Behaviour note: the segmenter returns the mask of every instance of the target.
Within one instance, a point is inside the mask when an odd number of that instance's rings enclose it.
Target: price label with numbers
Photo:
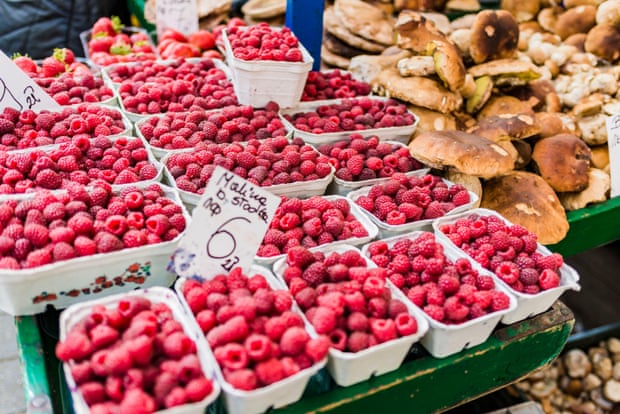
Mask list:
[[[620,113],[606,118],[606,126],[608,139],[609,157],[610,166],[611,188],[610,194],[612,198],[620,195]]]
[[[170,28],[187,35],[191,34],[199,30],[198,19],[197,0],[156,0],[156,25],[158,37],[160,37],[165,29]]]
[[[61,111],[61,106],[32,79],[17,66],[13,62],[5,53],[0,50],[0,111],[7,107],[11,107],[22,111],[30,109],[38,112],[42,110]]]
[[[250,266],[280,202],[281,198],[247,181],[230,171],[217,166],[198,204],[192,214],[192,221],[179,245],[179,249],[173,259],[174,270],[181,276],[207,279],[218,274],[227,273],[235,267],[240,267],[245,271],[249,271]]]

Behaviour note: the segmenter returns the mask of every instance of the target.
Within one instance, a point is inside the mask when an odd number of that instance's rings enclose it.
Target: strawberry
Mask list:
[[[209,31],[205,30],[199,30],[189,36],[188,41],[192,44],[196,46],[203,51],[206,50],[215,48],[215,37]]]
[[[99,18],[92,27],[92,31],[93,35],[100,33],[104,33],[110,36],[114,36],[114,35],[122,30],[123,26],[118,16],[112,16],[112,18],[104,17]]]
[[[128,43],[116,42],[110,47],[109,52],[114,55],[126,55],[132,52],[132,48]]]
[[[171,39],[184,43],[188,42],[188,41],[187,37],[180,32],[176,30],[171,28],[168,28],[163,31],[162,35],[157,38],[160,42],[166,39]]]
[[[15,54],[13,57],[13,61],[20,69],[28,74],[36,74],[39,69],[37,65],[31,58],[26,55],[23,56],[19,54]]]
[[[53,56],[51,56],[44,59],[41,66],[42,68],[42,72],[45,77],[55,77],[65,72],[67,67],[64,63]]]
[[[52,56],[54,57],[61,62],[62,62],[67,65],[70,65],[75,62],[75,55],[73,51],[67,48],[55,48]]]
[[[114,41],[112,37],[105,35],[107,34],[97,33],[91,39],[88,44],[89,49],[89,53],[91,54],[98,52],[108,52],[111,46],[113,45]]]

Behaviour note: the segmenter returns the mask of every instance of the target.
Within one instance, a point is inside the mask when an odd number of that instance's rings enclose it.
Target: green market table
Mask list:
[[[417,413],[429,413],[443,411],[501,388],[526,376],[534,370],[552,361],[562,350],[573,327],[574,319],[572,312],[558,300],[551,309],[540,315],[512,325],[500,325],[485,343],[444,359],[432,358],[419,344],[413,347],[402,366],[395,371],[346,388],[335,385],[327,373],[322,371],[312,379],[302,400],[289,406],[272,411],[285,413],[314,412],[346,413],[413,410]],[[16,318],[17,338],[22,364],[22,372],[29,413],[46,414],[72,413],[71,399],[62,372],[61,365],[53,354],[57,338],[57,312],[50,311],[43,314]],[[210,407],[209,412],[218,413],[223,411],[219,402]]]

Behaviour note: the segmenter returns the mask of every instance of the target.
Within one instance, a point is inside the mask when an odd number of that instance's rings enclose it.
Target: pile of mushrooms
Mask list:
[[[575,348],[566,352],[555,360],[552,364],[533,373],[526,379],[515,385],[542,405],[545,414],[620,414],[620,339],[612,337],[586,350]]]

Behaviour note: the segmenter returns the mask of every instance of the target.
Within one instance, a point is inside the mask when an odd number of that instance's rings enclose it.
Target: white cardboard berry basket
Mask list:
[[[428,332],[421,340],[421,344],[436,358],[443,358],[457,353],[465,349],[476,346],[486,341],[503,316],[516,309],[517,305],[516,298],[503,286],[496,283],[496,290],[506,293],[510,300],[510,306],[506,309],[490,313],[481,317],[466,321],[462,323],[450,325],[435,320],[421,310],[430,326]],[[492,276],[491,272],[475,267],[474,260],[452,246],[436,238],[436,241],[444,247],[444,254],[452,262],[459,258],[467,258],[475,269],[481,274]],[[397,241],[408,239],[413,240],[428,232],[418,231],[412,232],[382,240],[392,247]],[[361,248],[365,256],[369,256],[368,250],[369,243]],[[419,308],[407,298],[407,302],[413,306]]]
[[[301,398],[307,384],[311,377],[324,367],[327,362],[327,358],[291,376],[264,387],[249,391],[240,390],[235,388],[226,381],[205,338],[200,329],[183,295],[183,287],[187,280],[179,277],[174,287],[186,313],[190,317],[194,330],[201,336],[197,341],[198,345],[209,350],[209,356],[212,364],[215,368],[215,375],[222,388],[226,409],[229,414],[256,414],[264,412],[272,408],[279,408],[295,402]],[[264,276],[271,288],[275,290],[286,290],[286,286],[281,281],[275,277],[271,271],[264,267],[253,264],[248,275],[260,274]],[[306,325],[306,329],[310,335],[316,337],[316,333],[311,328],[294,301],[292,311],[301,315]]]
[[[400,300],[406,305],[409,312],[417,321],[418,329],[416,333],[398,338],[376,345],[355,353],[345,352],[330,348],[327,369],[336,383],[341,386],[349,386],[366,380],[374,376],[384,374],[398,369],[403,362],[413,344],[419,341],[427,333],[429,326],[422,312],[410,302],[402,292],[387,281],[387,285],[393,297]],[[356,247],[344,244],[335,246],[323,246],[315,250],[327,254],[334,252],[341,253],[350,250],[354,250],[361,254],[366,260],[368,267],[378,267]],[[287,265],[285,257],[275,263],[273,267],[275,274],[281,279]]]
[[[542,291],[536,294],[528,294],[516,291],[511,288],[502,280],[490,271],[498,284],[505,287],[517,300],[517,307],[502,318],[502,323],[507,324],[511,324],[531,317],[544,312],[550,308],[553,304],[565,291],[570,290],[579,291],[581,288],[579,284],[579,273],[573,268],[565,263],[560,268],[561,278],[559,286],[554,288]],[[441,225],[454,223],[458,219],[468,217],[473,214],[481,216],[496,216],[509,225],[513,224],[495,211],[482,208],[477,208],[472,210],[458,214],[437,219],[433,224],[433,229],[437,236],[445,245],[449,245],[461,251],[440,229]],[[545,256],[553,253],[542,244],[538,243],[537,251]],[[481,265],[474,260],[471,261],[477,269],[483,269]]]
[[[58,310],[79,302],[135,289],[156,286],[171,286],[176,276],[165,269],[182,236],[184,231],[175,240],[150,245],[81,257],[49,264],[31,269],[10,270],[0,269],[0,309],[12,315],[29,315],[43,312],[50,304]],[[188,225],[191,219],[175,189],[161,185],[165,195],[183,208],[183,214]],[[34,193],[11,196],[3,196],[0,200],[12,198],[23,199],[32,198]],[[145,188],[148,183],[135,183],[136,187]]]
[[[423,219],[399,225],[391,225],[381,220],[370,212],[362,208],[363,212],[368,215],[373,222],[379,229],[379,238],[381,239],[390,237],[401,234],[418,230],[430,230],[433,222],[438,219]],[[469,210],[478,202],[478,195],[468,190],[470,201],[466,204],[457,207],[446,214],[446,216],[451,216],[458,213]],[[371,186],[367,186],[347,193],[347,197],[354,202],[361,196],[367,195],[369,193]],[[455,184],[443,178],[442,179],[449,187]]]
[[[236,58],[233,54],[226,29],[223,29],[222,36],[225,48],[225,57],[231,71],[234,89],[240,104],[251,105],[255,107],[262,107],[271,101],[277,102],[282,107],[292,107],[298,104],[301,98],[308,74],[312,67],[314,59],[300,42],[299,47],[303,57],[303,62],[269,61],[262,60],[248,61]]]
[[[347,201],[350,207],[351,214],[360,222],[367,231],[368,235],[364,237],[354,237],[344,240],[340,240],[329,243],[322,246],[334,246],[344,244],[356,246],[362,245],[375,239],[378,233],[378,229],[368,217],[368,216],[361,211],[362,209],[350,200],[345,197],[337,195],[332,195],[323,197],[326,199],[332,201],[338,199],[343,199]],[[271,266],[273,263],[286,256],[285,254],[280,254],[280,255],[268,257],[255,255],[254,262],[265,266]],[[312,251],[321,246],[318,246],[308,249]]]
[[[333,178],[334,170],[332,165],[330,174],[322,178],[316,180],[293,182],[294,183],[279,184],[262,187],[266,190],[276,195],[290,197],[304,198],[316,195],[323,195]],[[181,198],[186,205],[188,209],[192,210],[199,202],[202,195],[186,191],[177,188],[175,180],[167,167],[167,162],[170,155],[167,155],[159,161],[164,165],[164,175],[167,182],[178,190]]]
[[[280,110],[280,115],[285,126],[289,130],[293,131],[295,137],[300,137],[306,142],[315,146],[328,143],[333,143],[348,139],[349,136],[354,133],[363,135],[364,137],[377,136],[380,141],[395,141],[407,145],[411,137],[415,131],[419,122],[419,118],[412,112],[407,109],[407,112],[414,116],[414,121],[411,125],[380,128],[372,128],[363,130],[345,131],[317,134],[297,129],[292,123],[285,118],[285,115],[293,116],[294,114],[314,111],[320,106],[325,105],[338,104],[342,103],[343,99],[334,99],[332,100],[323,100],[303,102],[293,108]],[[368,96],[371,100],[386,101],[391,98],[372,96]],[[358,99],[360,98],[347,98],[344,100]]]
[[[153,304],[160,303],[166,304],[171,310],[175,320],[181,323],[184,331],[196,344],[196,351],[203,372],[207,378],[212,380],[213,386],[212,392],[202,400],[198,402],[186,404],[172,408],[157,411],[158,414],[181,414],[200,413],[220,395],[220,387],[215,378],[215,369],[211,358],[206,348],[199,345],[198,339],[202,336],[191,323],[174,292],[170,289],[161,287],[153,287],[147,289],[118,294],[73,305],[62,312],[59,321],[59,329],[60,341],[64,340],[71,329],[87,317],[95,306],[104,306],[109,309],[116,307],[120,300],[134,296],[144,297],[150,300]],[[73,408],[76,414],[90,413],[88,406],[79,392],[71,373],[71,365],[63,362],[63,369],[73,401]]]

